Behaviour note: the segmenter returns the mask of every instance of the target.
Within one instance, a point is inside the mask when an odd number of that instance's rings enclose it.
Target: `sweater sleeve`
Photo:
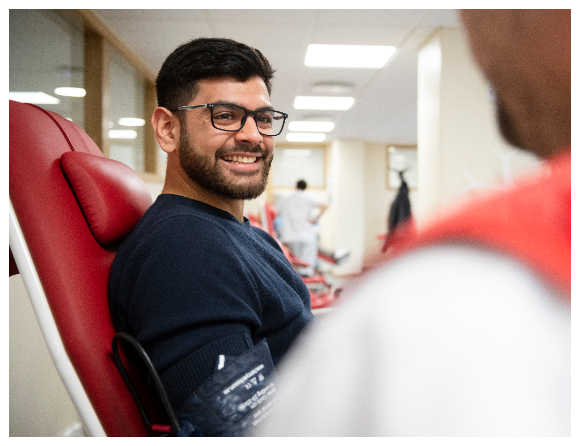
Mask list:
[[[233,248],[215,226],[207,225],[195,231],[190,230],[191,221],[173,222],[172,231],[156,230],[152,235],[154,241],[136,249],[130,262],[133,277],[128,277],[126,281],[131,287],[130,298],[126,305],[126,317],[128,328],[145,347],[167,388],[170,398],[176,408],[213,372],[218,355],[238,355],[253,345],[252,336],[260,326],[261,305],[256,287],[240,253]]]

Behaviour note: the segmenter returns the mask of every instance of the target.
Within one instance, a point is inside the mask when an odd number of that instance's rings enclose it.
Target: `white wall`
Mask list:
[[[35,316],[20,274],[9,278],[9,387],[10,391],[9,406],[9,436],[61,436],[76,423],[81,421],[58,374],[50,356]]]
[[[369,266],[376,260],[376,256],[380,255],[384,240],[376,237],[387,233],[388,227],[388,217],[391,205],[395,198],[398,190],[388,188],[388,170],[387,159],[388,145],[379,143],[364,143],[364,206],[365,210],[364,233],[364,267]],[[413,189],[409,194],[412,214],[415,215],[417,190]]]
[[[365,174],[364,170],[365,162],[364,142],[357,140],[340,140],[332,142],[331,151],[331,194],[329,198],[332,208],[332,212],[328,219],[330,224],[334,229],[334,249],[345,249],[350,251],[350,257],[345,263],[334,268],[334,274],[339,275],[348,275],[361,273],[363,267],[365,223],[364,182]]]
[[[155,201],[157,197],[161,192],[163,188],[163,183],[159,182],[145,181],[145,183],[152,197],[152,200]]]

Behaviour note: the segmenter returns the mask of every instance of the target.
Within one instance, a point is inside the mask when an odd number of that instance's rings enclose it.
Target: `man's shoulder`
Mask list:
[[[312,203],[316,204],[318,203],[311,195],[304,191],[298,190],[285,197],[287,202],[299,204],[301,205],[306,204],[312,204]]]
[[[257,239],[262,241],[273,247],[278,250],[281,250],[279,243],[272,236],[262,229],[251,225],[250,227],[250,231],[255,235]]]
[[[187,225],[184,228],[192,227],[212,231],[223,218],[219,218],[224,212],[203,203],[184,197],[166,194],[158,197],[157,199],[140,220],[139,224],[150,229],[154,227],[158,228],[171,227]]]
[[[140,255],[147,252],[155,252],[157,256],[166,253],[186,250],[190,252],[207,249],[210,243],[214,251],[219,247],[225,229],[219,225],[221,220],[211,215],[193,203],[188,203],[186,197],[160,196],[146,212],[140,220],[136,227],[126,240],[122,243],[118,250],[117,257],[124,258],[128,256]]]

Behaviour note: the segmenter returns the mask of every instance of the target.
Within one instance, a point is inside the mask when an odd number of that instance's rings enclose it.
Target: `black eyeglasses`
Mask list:
[[[253,111],[248,110],[242,107],[232,104],[226,104],[215,103],[211,104],[182,106],[175,110],[171,110],[172,112],[184,110],[191,110],[206,107],[210,109],[212,126],[219,130],[230,132],[236,132],[241,130],[246,122],[248,115],[253,115],[259,133],[264,136],[277,136],[282,132],[285,121],[288,116],[286,113],[268,109]]]

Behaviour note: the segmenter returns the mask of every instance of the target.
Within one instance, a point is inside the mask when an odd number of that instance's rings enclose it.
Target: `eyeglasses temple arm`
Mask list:
[[[174,111],[187,110],[191,110],[204,107],[207,107],[211,104],[201,104],[203,105],[181,106],[179,107],[175,110],[171,110]]]

